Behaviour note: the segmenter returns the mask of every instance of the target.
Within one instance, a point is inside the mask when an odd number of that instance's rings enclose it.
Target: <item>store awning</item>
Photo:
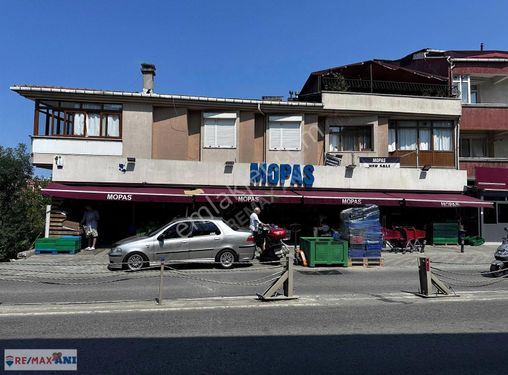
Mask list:
[[[301,203],[302,197],[294,192],[286,190],[270,190],[241,188],[210,188],[196,189],[195,200],[197,202],[214,202],[227,201],[229,200],[234,203]]]
[[[487,190],[505,191],[508,190],[508,168],[498,168],[476,167],[475,171],[476,177],[476,184],[478,189]]]
[[[439,207],[443,208],[458,207],[492,207],[492,203],[488,202],[472,197],[460,194],[435,194],[413,193],[389,193],[389,195],[404,201],[406,206],[411,207],[433,207],[435,208]]]
[[[50,183],[47,187],[42,189],[43,194],[53,197],[76,199],[95,200],[120,201],[149,202],[163,202],[186,203],[192,202],[192,195],[188,194],[184,189],[174,188],[141,187],[109,186],[103,186],[71,185],[56,183]]]
[[[305,204],[320,204],[343,205],[354,205],[375,204],[381,206],[399,206],[400,199],[384,193],[374,192],[348,192],[326,191],[298,191],[298,194],[302,195]]]

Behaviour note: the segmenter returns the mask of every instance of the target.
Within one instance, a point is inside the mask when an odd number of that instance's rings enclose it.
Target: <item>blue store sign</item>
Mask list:
[[[252,185],[284,186],[287,180],[289,181],[289,185],[297,186],[312,187],[314,180],[313,171],[314,173],[314,165],[304,165],[303,170],[299,164],[290,165],[290,164],[280,164],[273,163],[268,165],[265,163],[251,163],[250,168],[250,181]]]

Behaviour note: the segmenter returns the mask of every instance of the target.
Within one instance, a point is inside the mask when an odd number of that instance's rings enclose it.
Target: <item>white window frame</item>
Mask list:
[[[269,116],[268,123],[269,147],[269,151],[301,151],[302,130],[303,116],[301,115],[291,115],[289,116]],[[298,147],[284,147],[283,138],[283,127],[279,128],[281,132],[280,137],[280,145],[274,145],[272,141],[272,124],[276,123],[291,123],[298,124]]]
[[[454,76],[453,77],[453,85],[457,85],[460,94],[459,97],[462,101],[463,104],[471,104],[471,77],[467,75],[456,75]],[[462,86],[463,83],[467,83],[467,95],[468,93],[467,101],[464,101],[463,97]]]
[[[237,132],[238,114],[235,112],[204,112],[202,120],[203,124],[203,148],[210,149],[237,149]],[[217,126],[213,126],[214,130],[214,140],[215,140],[213,145],[207,145],[206,143],[207,135],[210,130],[210,125],[206,125],[206,119],[218,120],[223,119],[234,119],[233,140],[233,145],[229,146],[217,145]]]

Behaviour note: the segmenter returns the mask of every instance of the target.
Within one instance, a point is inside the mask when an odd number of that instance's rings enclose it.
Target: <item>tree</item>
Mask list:
[[[33,177],[33,168],[30,161],[30,157],[25,145],[20,144],[15,148],[5,148],[0,145],[0,261],[16,258],[16,253],[30,249],[37,237],[43,232],[45,220],[45,206],[49,200],[43,196],[40,189],[47,184],[47,181]]]

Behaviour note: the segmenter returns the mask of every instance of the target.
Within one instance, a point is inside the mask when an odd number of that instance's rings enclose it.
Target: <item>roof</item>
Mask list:
[[[291,101],[276,101],[252,99],[231,98],[200,96],[184,95],[149,93],[108,90],[91,89],[81,88],[69,88],[54,86],[24,85],[12,85],[10,89],[30,99],[35,99],[46,98],[55,96],[79,96],[98,97],[117,98],[117,100],[130,99],[134,99],[146,101],[169,101],[172,105],[176,101],[182,101],[200,103],[248,104],[249,105],[271,105],[281,107],[322,107],[322,103]]]

